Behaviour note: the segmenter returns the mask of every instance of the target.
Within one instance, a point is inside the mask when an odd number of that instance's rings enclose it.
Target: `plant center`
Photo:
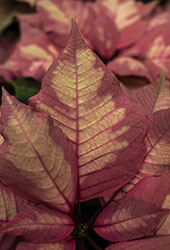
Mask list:
[[[89,228],[87,224],[85,223],[79,223],[76,227],[73,233],[76,237],[77,238],[82,238],[80,239],[85,238],[89,235],[88,234]]]

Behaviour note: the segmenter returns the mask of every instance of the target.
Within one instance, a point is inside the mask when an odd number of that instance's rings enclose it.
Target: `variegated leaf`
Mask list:
[[[23,211],[16,215],[14,219],[13,219],[4,226],[1,230],[1,232],[7,233],[16,236],[20,236],[24,237],[25,240],[30,242],[45,243],[57,242],[63,240],[69,236],[73,230],[74,228],[74,224],[70,217],[69,216],[65,214],[52,209],[50,209],[43,207],[34,206],[27,209]]]
[[[142,200],[133,198],[134,197],[128,197],[116,203],[112,202],[100,213],[95,222],[94,226],[94,230],[102,237],[110,241],[116,242],[134,239],[143,237],[150,233],[152,233],[160,221],[168,212],[165,210],[161,210],[151,203],[146,202]]]
[[[75,148],[78,160],[79,170],[80,200],[86,200],[105,195],[116,190],[125,184],[134,176],[141,165],[145,152],[145,147],[143,143],[146,125],[145,117],[140,107],[133,102],[123,94],[116,78],[87,46],[81,38],[74,23],[73,26],[70,39],[67,45],[56,61],[52,65],[43,80],[41,91],[30,100],[30,104],[39,110],[49,113],[55,121],[54,125],[60,127],[63,131],[73,143]]]
[[[151,250],[169,250],[170,246],[170,236],[166,235],[168,236],[156,237],[149,237],[144,239],[131,241],[124,242],[116,244],[113,245],[105,249],[108,250],[144,250],[148,249]]]
[[[23,104],[19,103],[16,99],[5,92],[3,96],[3,103],[1,107],[2,115],[1,119],[2,127],[2,133],[5,138],[5,140],[0,149],[0,178],[4,183],[29,200],[36,202],[46,203],[53,207],[65,212],[69,212],[75,201],[77,193],[77,166],[75,153],[65,136],[60,129],[54,128],[47,114],[32,111],[29,107]]]

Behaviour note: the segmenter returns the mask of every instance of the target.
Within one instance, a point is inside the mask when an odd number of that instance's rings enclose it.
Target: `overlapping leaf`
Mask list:
[[[15,193],[9,188],[4,185],[0,182],[0,228],[5,225],[9,221],[18,213],[29,206],[28,201],[19,196]],[[0,231],[0,250],[11,249],[15,241],[16,237],[11,235],[5,234]]]
[[[9,40],[2,38],[0,38],[0,64],[4,63],[10,55],[12,52],[15,46],[15,43],[14,42],[10,42]]]
[[[20,211],[28,207],[28,201],[24,199],[16,194],[9,188],[4,185],[0,182],[0,222],[6,222],[10,220]]]
[[[63,134],[61,130],[53,127],[52,122],[47,115],[31,111],[30,108],[25,105],[20,103],[14,98],[5,93],[3,97],[3,103],[1,108],[2,112],[2,116],[1,120],[2,126],[2,132],[5,138],[5,141],[0,150],[0,178],[4,183],[29,200],[36,202],[46,203],[59,210],[65,212],[69,212],[74,203],[76,198],[77,178],[77,165],[74,151],[66,138]]]
[[[169,32],[169,23],[165,23],[164,25],[161,25],[152,29],[152,30],[147,32],[140,41],[130,48],[123,52],[124,56],[134,56],[139,58],[142,57],[142,61],[148,68],[151,73],[154,80],[156,80],[157,79],[159,75],[161,70],[164,70],[166,78],[170,80],[170,69],[168,65],[169,65],[170,57],[170,39]]]
[[[0,66],[0,70],[3,72],[3,76],[8,82],[10,77],[11,79],[15,77],[19,78],[26,77],[33,77],[38,80],[41,80],[50,65],[58,54],[58,50],[48,41],[47,37],[43,32],[36,28],[30,27],[32,26],[26,23],[23,23],[21,27],[22,35],[20,40],[17,44],[13,52],[8,59]],[[7,80],[6,73],[8,77]],[[27,33],[24,31],[27,30]],[[5,72],[9,72],[8,74]]]
[[[154,176],[146,177],[144,178],[135,185],[128,193],[126,197],[133,196],[134,198],[142,200],[152,204],[156,206],[157,207],[167,208],[170,207],[169,199],[170,191],[170,186],[169,181],[170,175],[170,171],[166,171],[162,176],[158,177],[152,177]]]
[[[42,21],[44,30],[49,33],[48,35],[51,41],[58,47],[63,48],[68,40],[70,27],[70,21],[73,16],[75,19],[84,38],[86,42],[90,47],[90,48],[96,50],[105,60],[112,56],[115,50],[117,44],[118,34],[117,30],[114,23],[110,18],[110,17],[104,14],[101,7],[94,3],[86,3],[82,1],[66,0],[61,1],[57,0],[49,0],[47,5],[45,0],[41,0],[37,2],[37,6],[38,12]],[[48,16],[44,21],[44,15]]]
[[[103,59],[109,59],[114,53],[115,52],[118,40],[118,32],[114,22],[107,16],[102,12],[101,8],[94,8],[95,7],[97,7],[94,5],[93,7],[94,9],[96,13],[96,17],[93,26],[92,24],[92,29],[91,33],[93,34],[89,38],[92,43],[93,47],[91,47],[101,55]]]
[[[144,212],[146,208],[150,206],[153,208],[160,208],[169,209],[170,205],[170,199],[169,201],[170,193],[170,187],[169,182],[170,172],[168,171],[159,177],[146,177],[139,181],[136,177],[136,185],[127,184],[124,188],[127,193],[126,198],[125,196],[124,201],[131,201],[130,206],[122,206],[124,200],[119,201],[118,205],[112,203],[99,216],[99,220],[96,221],[97,226],[95,229],[101,236],[107,239],[114,241],[119,237],[119,241],[126,240],[129,238],[123,239],[120,238],[123,233],[123,237],[131,237],[131,232],[133,236],[137,233],[140,233],[144,228],[140,225],[145,225],[147,230],[149,230],[150,223],[148,217],[145,221],[144,217],[138,214],[142,213],[141,212],[140,209]],[[155,220],[155,231],[157,235],[169,235],[169,224],[170,218],[168,212],[159,225]],[[128,220],[125,215],[127,212],[127,216],[132,216],[132,220]],[[121,199],[119,194],[113,199]],[[140,208],[139,210],[138,203],[141,204],[141,208]],[[141,222],[144,219],[145,223]],[[107,222],[103,223],[104,219]],[[128,229],[130,234],[128,236]],[[121,209],[118,209],[120,205]],[[131,214],[131,208],[133,212]],[[138,236],[136,234],[136,239]],[[127,189],[131,189],[130,191]],[[139,219],[137,219],[139,215]],[[102,228],[101,223],[103,226]],[[137,211],[137,213],[134,212]]]
[[[157,27],[167,24],[169,24],[170,20],[170,12],[168,11],[164,11],[156,15],[152,18],[150,19],[149,24],[147,28],[147,31],[150,31]]]
[[[157,175],[161,174],[165,172],[165,170],[170,169],[170,158],[169,154],[170,136],[170,109],[166,109],[164,110],[160,110],[148,116],[149,128],[148,133],[145,139],[145,142],[147,146],[147,155],[145,159],[142,168],[139,170],[143,173],[150,174],[157,174]]]
[[[155,234],[158,236],[163,235],[170,235],[170,212],[164,219],[158,227]],[[170,207],[169,204],[170,202],[168,201],[168,208]],[[170,195],[169,195],[168,199],[169,199]]]
[[[131,57],[125,56],[120,56],[114,59],[110,62],[107,65],[109,69],[118,75],[123,76],[128,76],[128,75],[132,76],[136,76],[145,77],[151,81],[153,80],[152,76],[149,71],[145,64],[139,60],[136,59]]]
[[[79,171],[80,199],[85,200],[107,194],[119,188],[131,179],[141,165],[140,165],[145,154],[145,147],[143,143],[143,139],[145,135],[146,122],[142,112],[139,107],[132,102],[123,94],[116,78],[84,43],[81,38],[74,23],[73,24],[72,32],[69,42],[59,57],[50,68],[43,80],[41,90],[36,96],[31,99],[30,104],[34,106],[37,110],[48,112],[55,121],[54,125],[59,126],[72,142],[74,143],[78,159]]]
[[[133,91],[123,85],[122,86],[123,90],[126,94],[128,96],[134,100],[136,102],[141,105],[146,115],[163,109],[167,109],[170,108],[170,85],[168,81],[166,80],[165,79],[164,73],[162,72],[160,76],[159,80],[154,83],[148,85]]]
[[[160,237],[149,237],[145,239],[130,241],[120,243],[116,244],[113,245],[105,249],[108,250],[144,250],[148,249],[151,250],[169,250],[170,246],[170,236],[164,236]]]
[[[5,250],[12,249],[15,244],[16,236],[11,235],[7,234],[0,234],[0,250]]]
[[[45,31],[49,32],[53,32],[52,36],[52,40],[55,44],[58,48],[59,47],[63,48],[65,45],[69,36],[70,24],[71,18],[74,17],[76,21],[79,25],[79,27],[83,34],[85,38],[88,38],[92,26],[94,21],[95,21],[95,13],[91,7],[87,4],[80,1],[66,0],[48,0],[48,4],[46,4],[47,0],[39,0],[41,1],[37,1],[37,9],[41,19]],[[90,45],[90,40],[87,39],[87,40]],[[44,16],[46,16],[46,19],[44,19]]]
[[[108,0],[98,0],[97,3],[101,8],[104,13],[108,16],[115,22],[116,26],[120,33],[119,35],[120,35],[118,43],[118,48],[120,48],[128,46],[136,42],[141,38],[144,33],[147,26],[147,21],[143,19],[145,17],[153,10],[156,5],[156,2],[144,5],[143,3],[134,1],[132,0],[114,0],[116,1]]]
[[[142,200],[136,199],[132,196],[119,201],[117,205],[115,202],[110,203],[100,214],[96,220],[94,226],[94,230],[102,237],[110,241],[114,241],[116,242],[128,240],[143,237],[154,230],[158,224],[161,219],[167,214],[167,211],[159,209],[156,206]]]
[[[3,232],[11,234],[16,236],[20,236],[24,237],[25,240],[29,242],[45,243],[56,242],[61,241],[71,234],[70,233],[74,230],[74,224],[70,217],[67,215],[63,213],[50,209],[43,207],[35,207],[35,206],[27,209],[23,211],[16,215],[14,219],[13,219],[6,225],[1,229],[1,232]]]
[[[117,0],[113,2],[112,0],[98,0],[98,4],[101,4],[104,9],[104,10],[111,18],[115,18],[117,26],[119,27],[119,30],[121,30],[127,26],[128,26],[138,21],[142,17],[146,16],[147,15],[152,11],[156,4],[157,3],[151,3],[146,5],[140,2],[136,2],[132,0]]]
[[[125,186],[124,186],[122,190],[117,194],[116,199],[120,199],[122,197],[131,189],[134,194],[134,197],[139,198],[139,197],[135,195],[140,195],[141,198],[143,193],[143,199],[152,200],[152,203],[158,206],[163,206],[162,202],[169,197],[168,190],[170,193],[169,176],[169,172],[170,168],[169,149],[169,140],[170,136],[169,133],[170,129],[169,126],[170,109],[164,109],[166,110],[161,110],[149,115],[148,117],[149,123],[148,133],[145,139],[145,142],[147,146],[147,154],[142,166],[139,171],[138,175]],[[154,178],[155,174],[157,176],[161,175],[163,176]],[[143,179],[147,175],[151,176],[150,177]],[[154,196],[155,201],[153,201],[151,196]],[[145,188],[149,191],[144,192]],[[155,187],[159,190],[157,192]],[[153,192],[155,188],[155,191],[155,195]],[[168,204],[165,207],[168,208]],[[103,200],[107,200],[107,198]]]
[[[129,46],[134,44],[141,39],[143,38],[141,37],[145,34],[149,21],[149,20],[144,19],[146,20],[140,20],[133,23],[128,26],[126,26],[121,32],[120,30],[117,46],[118,50],[119,49],[125,48]],[[120,12],[120,17],[122,14],[122,12]],[[126,13],[127,13],[127,11],[123,12]],[[135,3],[134,1],[133,3]]]
[[[49,243],[43,243],[45,244],[37,243],[39,244],[33,243],[25,243],[27,242],[20,243],[18,244],[16,250],[31,250],[29,249],[36,250],[75,250],[76,248],[75,243],[76,242],[72,240],[72,241],[65,242]]]

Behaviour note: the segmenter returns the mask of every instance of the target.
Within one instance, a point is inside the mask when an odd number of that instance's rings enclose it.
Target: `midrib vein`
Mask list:
[[[79,142],[79,102],[78,87],[78,78],[77,63],[77,56],[75,52],[75,59],[76,71],[75,69],[76,73],[76,155],[78,163],[78,167],[79,165],[79,146],[78,148]]]

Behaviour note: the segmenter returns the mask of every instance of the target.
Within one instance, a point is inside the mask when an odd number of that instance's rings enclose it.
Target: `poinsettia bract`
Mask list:
[[[170,191],[168,181],[170,160],[168,156],[169,134],[169,107],[162,111],[161,107],[165,107],[158,99],[157,104],[157,111],[147,116],[141,106],[125,95],[116,77],[88,47],[80,36],[76,23],[72,20],[72,28],[69,40],[66,46],[48,70],[43,80],[40,92],[30,99],[28,106],[20,102],[3,90],[1,110],[1,132],[2,136],[0,150],[0,208],[2,216],[0,218],[0,249],[32,250],[62,250],[101,249],[96,238],[103,238],[103,249],[140,249],[145,245],[154,246],[156,250],[163,250],[170,246],[170,233],[167,228],[169,224],[169,203],[168,199]],[[138,175],[140,171],[144,174],[142,179],[120,199],[113,198]],[[89,202],[93,202],[99,210],[94,212],[91,218],[85,217],[83,206]],[[147,164],[157,168],[165,167],[165,171],[160,174],[150,171],[148,177],[145,170]],[[104,198],[110,196],[109,200],[99,203],[99,199]],[[145,186],[149,187],[149,194],[143,192]],[[160,120],[164,123],[160,127]],[[163,155],[161,159],[161,145]],[[159,185],[164,182],[165,186]],[[158,188],[161,190],[156,194]]]

